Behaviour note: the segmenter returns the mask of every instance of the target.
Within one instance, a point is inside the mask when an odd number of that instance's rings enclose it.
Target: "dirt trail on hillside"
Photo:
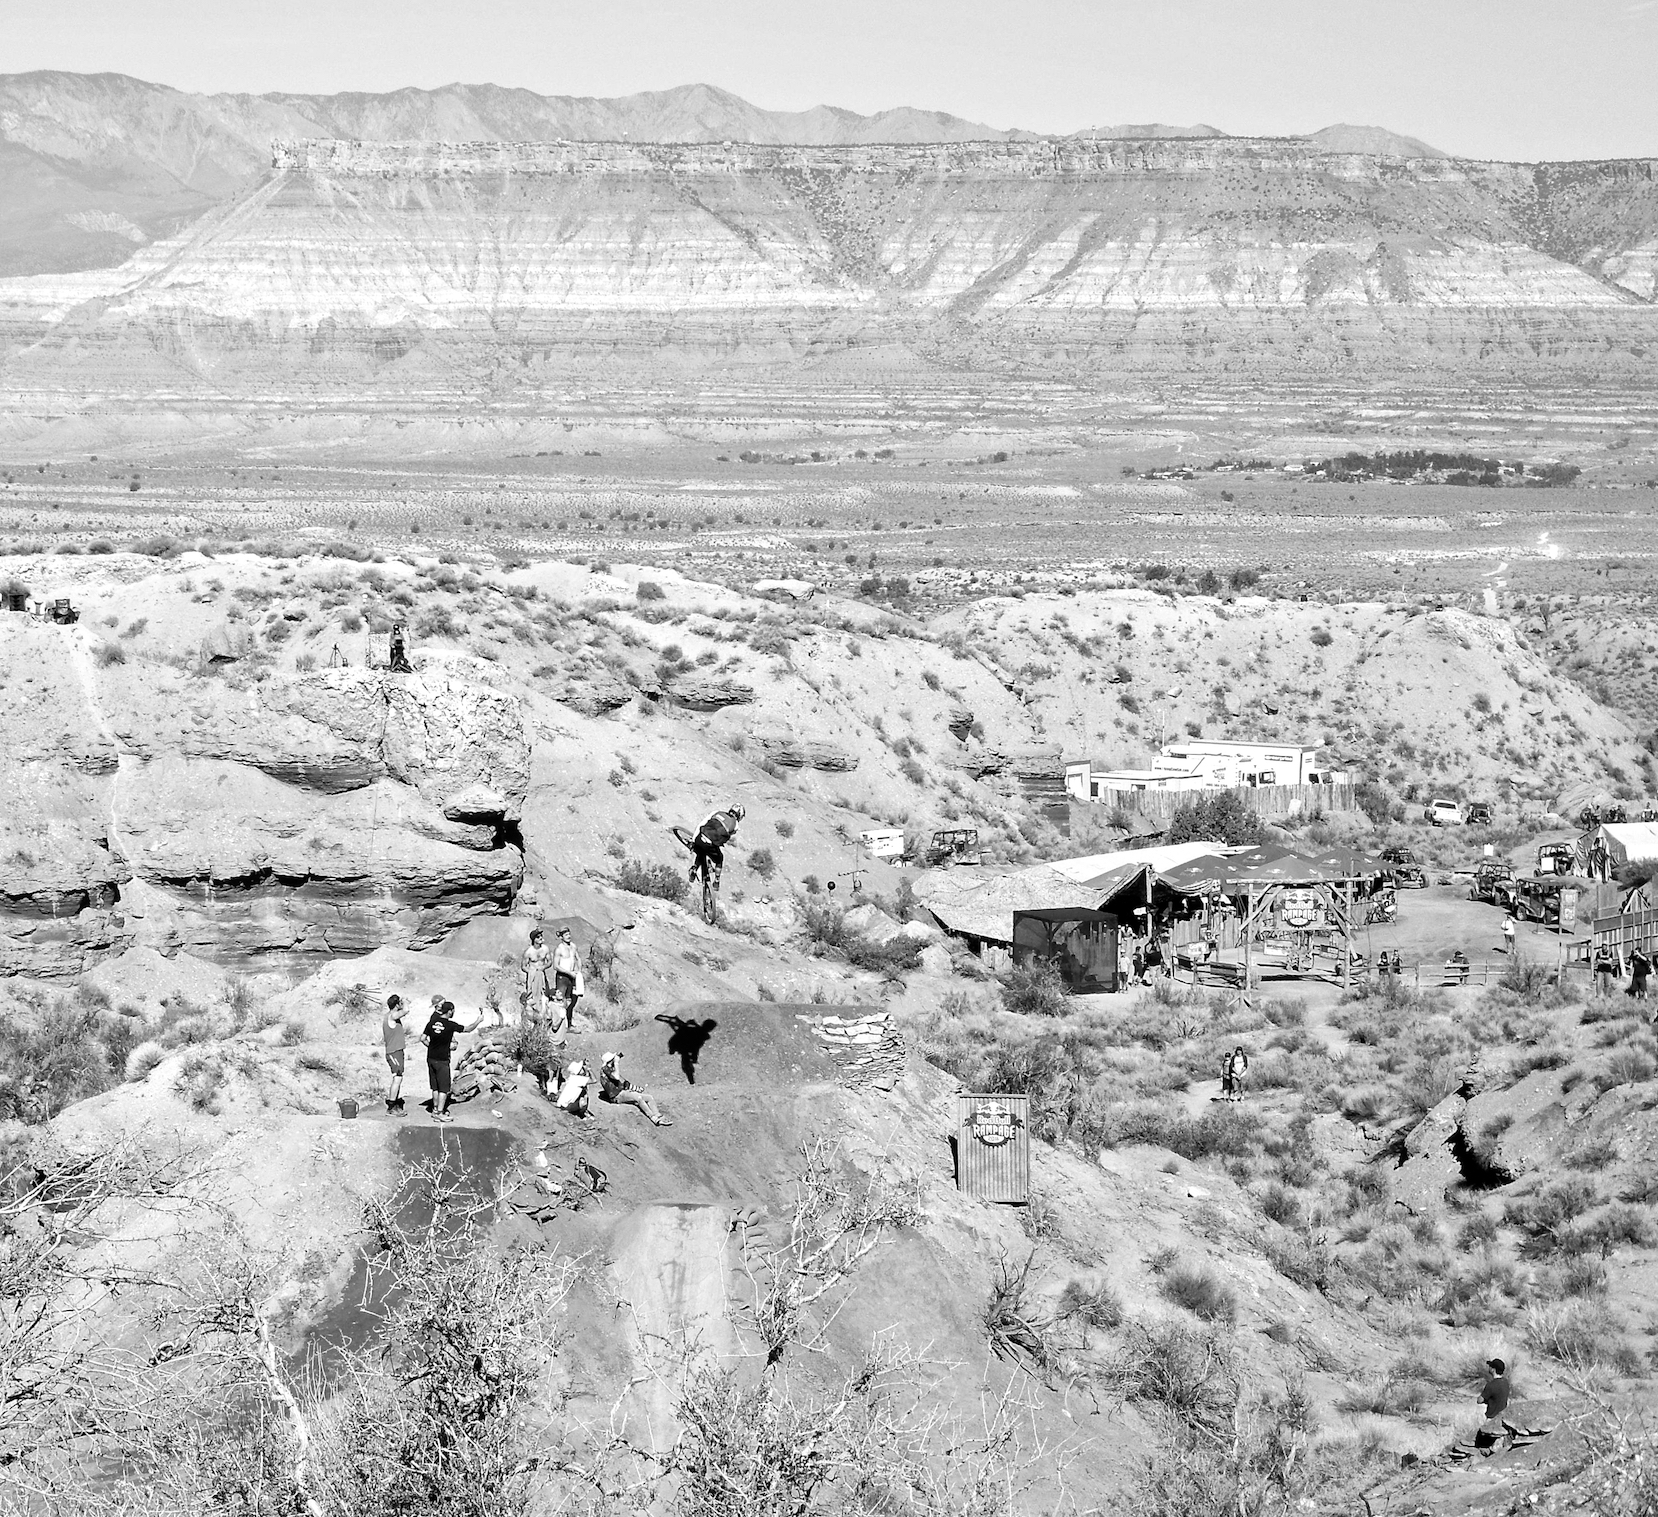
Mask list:
[[[611,1272],[619,1294],[619,1314],[636,1371],[621,1404],[620,1431],[635,1442],[661,1450],[673,1445],[679,1431],[673,1408],[676,1369],[682,1364],[711,1356],[728,1363],[741,1347],[729,1314],[731,1259],[729,1210],[722,1206],[667,1203],[636,1208],[614,1231]]]

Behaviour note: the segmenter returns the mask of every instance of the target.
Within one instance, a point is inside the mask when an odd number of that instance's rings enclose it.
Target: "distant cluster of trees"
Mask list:
[[[1350,452],[1340,457],[1308,462],[1305,466],[1306,476],[1340,482],[1377,478],[1408,480],[1434,478],[1443,483],[1494,487],[1513,482],[1547,488],[1572,484],[1582,474],[1579,466],[1556,462],[1529,465],[1519,461],[1508,461],[1467,453],[1417,449],[1369,454]]]

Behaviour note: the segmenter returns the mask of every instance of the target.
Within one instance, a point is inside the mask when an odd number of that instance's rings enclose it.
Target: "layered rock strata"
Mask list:
[[[576,359],[624,365],[792,358],[882,343],[981,368],[1036,362],[1068,369],[1348,370],[1485,366],[1643,375],[1658,358],[1652,279],[1658,228],[1654,162],[1533,166],[1321,152],[1304,140],[1064,140],[809,148],[739,144],[303,142],[278,147],[269,177],[180,236],[143,249],[117,270],[0,282],[0,377],[23,387],[97,372],[176,388],[190,367],[221,382],[294,380],[454,384],[451,366],[488,356],[502,386],[530,385]]]
[[[236,687],[159,664],[97,665],[87,633],[0,620],[0,722],[13,737],[0,759],[0,972],[75,974],[102,950],[136,940],[234,962],[253,962],[267,952],[357,953],[379,945],[431,943],[478,913],[506,911],[523,874],[517,826],[528,784],[529,743],[518,701],[483,684],[465,660],[426,663],[414,676],[342,668]]]

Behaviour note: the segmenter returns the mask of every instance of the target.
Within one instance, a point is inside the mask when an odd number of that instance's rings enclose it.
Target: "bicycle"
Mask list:
[[[701,877],[701,911],[704,921],[710,925],[715,925],[717,920],[717,895],[718,887],[707,855],[698,855],[696,849],[696,836],[690,829],[680,826],[673,826],[670,830],[677,840],[693,854],[695,859],[692,878],[694,883],[699,873]]]

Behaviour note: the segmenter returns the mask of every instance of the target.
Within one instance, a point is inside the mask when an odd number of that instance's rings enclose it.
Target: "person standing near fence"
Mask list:
[[[1622,968],[1620,955],[1610,943],[1604,942],[1595,950],[1593,961],[1593,972],[1596,996],[1610,997],[1613,992],[1615,981],[1621,977]]]
[[[1652,968],[1652,960],[1642,947],[1637,945],[1632,947],[1629,959],[1630,982],[1628,993],[1632,998],[1645,1000],[1648,995],[1648,981]]]

